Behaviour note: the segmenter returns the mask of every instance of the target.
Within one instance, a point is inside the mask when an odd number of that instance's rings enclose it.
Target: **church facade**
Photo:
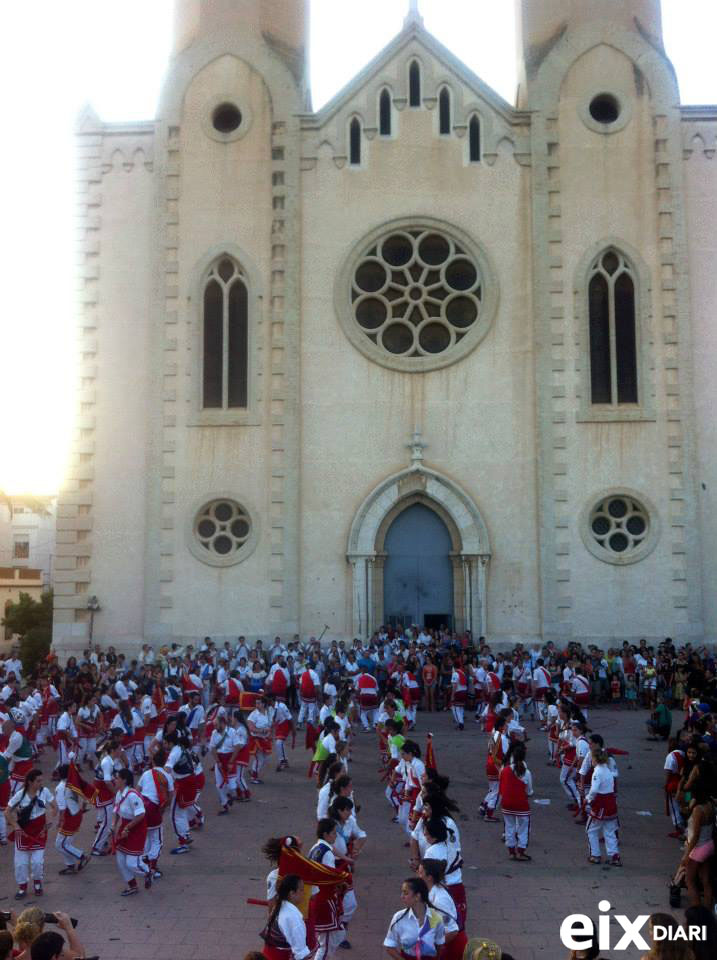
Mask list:
[[[573,638],[606,646],[642,637],[717,640],[717,427],[717,292],[714,225],[717,220],[717,107],[681,106],[675,73],[663,49],[659,0],[518,0],[520,83],[515,107],[509,105],[428,33],[414,1],[399,35],[319,112],[311,111],[306,57],[309,12],[305,0],[177,0],[174,49],[156,121],[105,125],[88,109],[80,119],[80,403],[72,465],[58,506],[54,646],[61,654],[84,648],[89,637],[124,648],[205,637],[368,636],[382,624],[447,625],[500,644]]]

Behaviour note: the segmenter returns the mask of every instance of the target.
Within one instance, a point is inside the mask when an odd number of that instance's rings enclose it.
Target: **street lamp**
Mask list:
[[[97,597],[94,595],[87,600],[87,609],[90,614],[89,641],[92,642],[93,634],[94,616],[101,608]]]

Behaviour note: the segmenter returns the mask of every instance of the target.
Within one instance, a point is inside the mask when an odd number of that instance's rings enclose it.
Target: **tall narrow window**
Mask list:
[[[350,165],[360,165],[361,161],[361,125],[358,118],[353,118],[350,124],[349,139],[350,141],[349,150]]]
[[[248,295],[244,276],[236,263],[227,257],[222,257],[210,270],[205,283],[203,301],[203,363],[202,406],[206,409],[226,409],[248,407]]]
[[[632,268],[622,255],[613,249],[600,254],[593,265],[588,287],[591,402],[595,404],[634,404],[638,402],[637,346],[635,284]]]
[[[392,130],[392,109],[391,96],[388,90],[384,89],[380,94],[379,105],[379,131],[381,136],[391,136]]]
[[[445,87],[441,89],[439,96],[439,126],[441,135],[449,135],[451,132],[451,106],[450,91]]]
[[[471,163],[476,163],[481,161],[481,140],[480,121],[477,116],[473,116],[470,121],[469,126],[469,159]]]
[[[416,60],[411,62],[409,69],[409,107],[421,107],[421,81],[420,66]]]

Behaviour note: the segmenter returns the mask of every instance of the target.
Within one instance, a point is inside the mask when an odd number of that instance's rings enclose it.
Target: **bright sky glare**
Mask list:
[[[7,0],[3,5],[3,41],[0,59],[0,113],[5,131],[4,148],[0,153],[0,208],[3,217],[2,262],[5,268],[4,313],[0,343],[0,408],[4,412],[0,464],[0,491],[43,494],[57,491],[67,466],[75,401],[74,265],[73,236],[74,193],[72,128],[80,107],[89,100],[104,121],[148,119],[154,114],[171,41],[172,0]],[[401,29],[409,0],[312,0],[311,64],[314,105],[317,109],[346,83]],[[420,0],[427,28],[505,99],[512,103],[516,84],[513,0]],[[662,0],[665,44],[679,76],[683,103],[717,103],[717,81],[713,49],[717,28],[716,0]]]

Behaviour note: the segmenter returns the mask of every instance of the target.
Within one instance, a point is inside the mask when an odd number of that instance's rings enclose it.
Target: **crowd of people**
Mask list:
[[[493,654],[486,642],[416,629],[398,632],[383,630],[366,642],[320,644],[317,640],[213,642],[209,637],[197,646],[144,647],[135,659],[97,645],[61,666],[53,655],[27,676],[15,651],[0,665],[0,846],[13,840],[17,900],[43,895],[44,858],[50,827],[56,824],[55,846],[63,861],[62,875],[80,874],[94,858],[114,856],[126,898],[148,890],[163,877],[164,823],[172,828],[171,856],[188,855],[205,821],[202,794],[210,774],[222,817],[237,803],[249,803],[274,754],[278,775],[290,765],[285,744],[303,730],[316,789],[316,837],[305,853],[298,837],[271,837],[263,849],[273,866],[268,883],[263,957],[299,960],[311,956],[324,960],[351,946],[348,930],[357,907],[357,862],[368,837],[358,824],[359,809],[350,772],[351,743],[361,729],[378,733],[382,789],[398,834],[410,848],[410,872],[400,888],[401,909],[391,919],[383,946],[389,957],[432,956],[454,960],[489,946],[469,940],[457,808],[448,777],[440,774],[416,737],[417,711],[449,711],[458,737],[472,718],[487,738],[487,791],[477,812],[485,823],[501,823],[508,858],[529,864],[533,775],[528,766],[528,742],[544,732],[545,759],[531,746],[532,760],[552,767],[566,798],[567,814],[586,828],[589,864],[620,865],[617,751],[588,722],[593,709],[642,706],[650,711],[645,736],[666,742],[665,797],[673,828],[669,836],[683,843],[672,882],[673,903],[686,885],[691,908],[713,912],[715,773],[717,690],[713,657],[705,650],[643,643],[602,650],[573,643],[558,651],[553,643]],[[95,819],[94,841],[87,851],[76,842],[84,818],[92,809]],[[673,737],[672,708],[685,709],[685,726]]]

